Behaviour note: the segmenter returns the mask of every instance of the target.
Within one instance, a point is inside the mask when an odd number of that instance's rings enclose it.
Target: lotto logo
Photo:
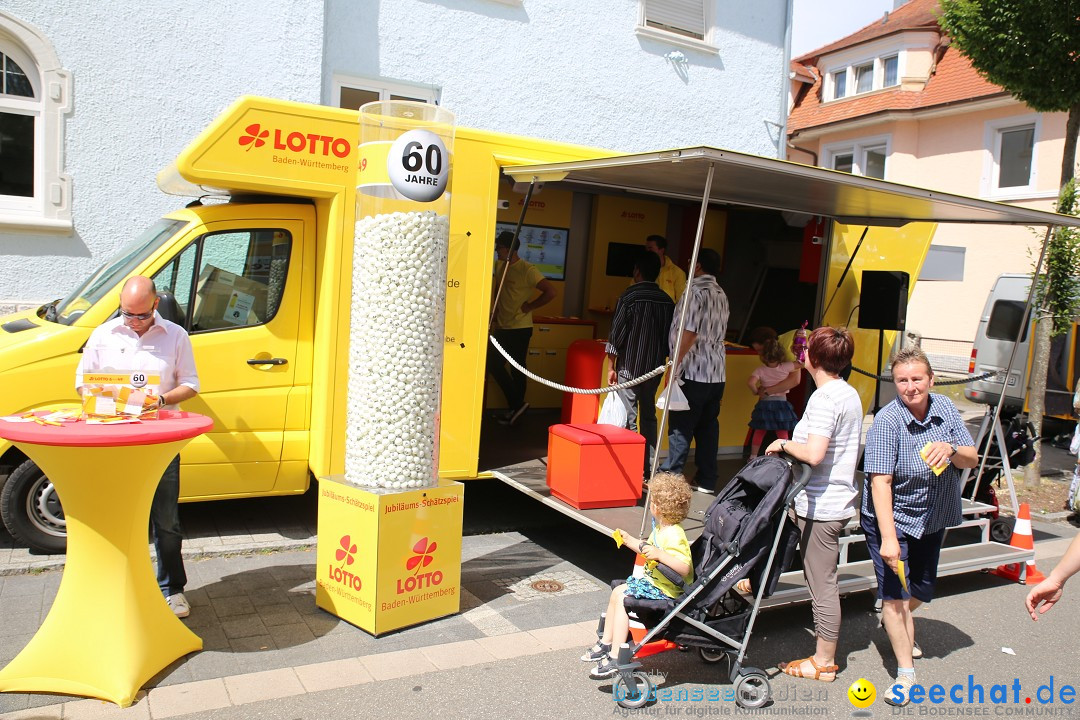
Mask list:
[[[432,554],[437,550],[437,543],[423,536],[412,548],[412,555],[406,561],[406,569],[413,571],[413,575],[397,580],[397,591],[399,595],[417,590],[439,585],[443,579],[443,573],[438,570],[430,572],[421,573],[420,570],[430,565],[434,561]]]
[[[288,131],[276,127],[273,131],[273,149],[301,154],[328,156],[332,155],[342,159],[348,157],[352,151],[353,144],[348,139],[295,131]],[[272,133],[270,129],[263,129],[260,123],[253,123],[245,128],[244,133],[238,139],[239,144],[249,151],[253,147],[263,147]]]
[[[351,539],[349,535],[344,535],[340,541],[340,548],[336,550],[335,555],[337,561],[341,563],[344,559],[344,565],[351,565],[354,561],[354,556],[357,551],[357,544],[351,543]]]
[[[247,145],[247,152],[253,147],[261,147],[265,144],[265,140],[269,135],[269,130],[262,130],[260,125],[257,123],[248,126],[245,130],[247,134],[239,138],[239,144],[242,146]]]
[[[353,565],[358,548],[357,544],[351,541],[351,535],[345,535],[339,540],[340,547],[335,550],[335,559],[340,565],[336,566],[330,565],[328,571],[328,577],[335,582],[347,588],[357,591],[362,590],[362,582],[360,577],[343,569],[347,566]]]

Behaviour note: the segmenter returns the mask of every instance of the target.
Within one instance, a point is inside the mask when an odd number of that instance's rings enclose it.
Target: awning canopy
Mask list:
[[[846,224],[899,226],[911,222],[966,223],[1080,227],[1080,218],[898,184],[866,177],[762,157],[706,147],[695,147],[668,151],[626,155],[562,163],[505,167],[504,172],[518,182],[557,182],[605,191],[669,197],[701,202],[709,164],[716,166],[709,200],[714,203],[761,208],[825,216]]]

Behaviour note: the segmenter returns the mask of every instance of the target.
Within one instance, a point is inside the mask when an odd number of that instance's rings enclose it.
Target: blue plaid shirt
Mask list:
[[[950,463],[942,474],[936,476],[920,455],[921,449],[929,442],[943,441],[961,446],[974,446],[974,441],[954,405],[947,397],[931,393],[926,418],[921,422],[915,419],[899,396],[879,411],[867,435],[864,462],[865,476],[861,512],[866,517],[874,517],[870,474],[892,475],[893,515],[896,526],[906,535],[918,538],[961,523],[961,471]]]

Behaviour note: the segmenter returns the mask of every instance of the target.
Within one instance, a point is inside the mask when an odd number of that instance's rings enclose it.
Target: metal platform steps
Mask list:
[[[939,577],[994,568],[1000,565],[1025,562],[1034,558],[1034,551],[1028,551],[991,541],[989,534],[990,513],[994,510],[992,506],[965,500],[963,510],[964,519],[961,525],[947,533],[946,546],[942,549],[938,572]],[[641,527],[644,509],[643,504],[632,507],[579,510],[552,496],[546,484],[546,457],[491,470],[491,475],[523,493],[610,538],[614,528],[622,528],[636,535]],[[852,519],[841,538],[839,573],[840,593],[845,594],[876,589],[876,582],[872,562],[867,559],[851,559],[853,549],[865,557],[866,551],[861,547],[865,540],[856,520]],[[763,602],[763,608],[808,601],[810,597],[801,569],[782,574],[776,593]],[[695,492],[692,498],[691,512],[682,525],[688,537],[692,542],[701,532],[703,516],[714,496]],[[720,458],[719,477],[733,477],[744,464],[741,458]],[[964,528],[976,528],[977,541],[951,546],[949,534]]]

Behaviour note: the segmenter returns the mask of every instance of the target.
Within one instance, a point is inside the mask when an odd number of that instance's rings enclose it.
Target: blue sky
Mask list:
[[[794,14],[792,32],[792,57],[796,57],[846,36],[874,21],[881,19],[885,11],[893,8],[893,0],[794,0]]]

